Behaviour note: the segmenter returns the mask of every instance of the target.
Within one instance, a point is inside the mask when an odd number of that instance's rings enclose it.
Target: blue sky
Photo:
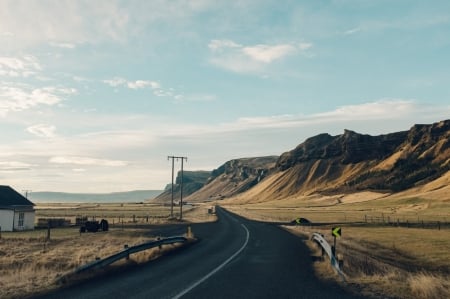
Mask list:
[[[344,129],[375,135],[409,129],[414,123],[431,123],[450,118],[450,1],[383,0],[285,1],[256,0],[252,1],[161,0],[135,1],[16,1],[0,0],[0,183],[11,185],[18,190],[84,192],[108,192],[141,189],[162,189],[171,180],[171,166],[167,155],[188,156],[185,170],[211,170],[234,158],[280,154],[293,148],[309,137],[320,133],[341,134]]]

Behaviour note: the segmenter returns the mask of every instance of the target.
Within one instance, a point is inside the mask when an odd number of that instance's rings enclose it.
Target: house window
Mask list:
[[[24,226],[24,212],[20,212],[19,215],[18,223],[18,227],[20,228]]]

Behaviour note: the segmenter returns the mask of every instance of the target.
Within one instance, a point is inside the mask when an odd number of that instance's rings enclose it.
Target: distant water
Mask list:
[[[136,191],[105,193],[75,193],[53,192],[33,192],[28,194],[28,199],[35,203],[106,203],[129,202],[142,202],[154,198],[163,192],[163,190],[136,190]]]

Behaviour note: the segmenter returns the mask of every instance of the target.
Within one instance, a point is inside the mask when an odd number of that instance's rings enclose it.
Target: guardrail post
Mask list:
[[[344,282],[345,278],[340,267],[340,266],[339,262],[335,256],[332,252],[331,247],[329,244],[321,234],[317,233],[313,233],[312,239],[318,243],[322,248],[323,249],[321,250],[326,252],[330,259],[331,264],[341,277]]]
[[[129,260],[129,255],[128,248],[129,248],[128,244],[125,244],[124,247],[124,251],[125,249],[127,253],[126,258],[126,260]]]

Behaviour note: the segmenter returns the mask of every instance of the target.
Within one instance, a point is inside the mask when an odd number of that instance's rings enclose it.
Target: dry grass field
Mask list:
[[[278,222],[289,222],[298,217],[306,218],[313,222],[322,222],[321,226],[285,226],[286,229],[300,236],[310,247],[313,255],[320,255],[321,251],[314,242],[309,241],[313,232],[320,232],[332,245],[331,226],[342,226],[342,238],[337,239],[337,253],[343,257],[346,282],[344,284],[331,267],[329,262],[315,262],[314,266],[318,276],[324,279],[335,279],[354,292],[374,298],[450,298],[450,226],[443,224],[450,221],[450,201],[425,199],[413,197],[407,198],[391,198],[377,194],[364,193],[350,196],[315,196],[307,198],[282,200],[253,204],[232,205],[231,202],[226,202],[225,208],[251,219]],[[396,227],[397,221],[417,225],[418,228]],[[434,228],[420,228],[422,222],[432,224]],[[441,231],[437,225],[437,221],[441,222]]]
[[[107,219],[111,222],[119,216],[124,219],[124,223],[112,225],[108,232],[86,233],[80,234],[78,227],[57,228],[51,229],[51,239],[47,240],[47,229],[22,232],[2,232],[0,240],[0,298],[21,298],[58,287],[57,279],[81,266],[100,258],[104,258],[123,250],[125,244],[132,246],[140,244],[154,239],[150,226],[145,225],[148,215],[150,224],[167,223],[170,212],[170,207],[140,206],[114,204],[98,205],[83,205],[53,204],[51,205],[39,205],[37,211],[37,218],[42,217],[75,217],[79,215],[85,215],[101,217]],[[164,245],[162,249],[155,248],[131,255],[129,262],[119,261],[110,267],[121,267],[128,263],[142,263],[159,257],[163,252],[173,249],[175,245]],[[184,216],[185,221],[198,222],[213,221],[215,216],[207,214],[207,207],[202,206],[186,209]],[[133,222],[133,215],[142,216],[142,218],[137,218],[139,222]],[[72,277],[71,279],[80,279],[80,277]],[[121,212],[118,208],[124,208]]]

